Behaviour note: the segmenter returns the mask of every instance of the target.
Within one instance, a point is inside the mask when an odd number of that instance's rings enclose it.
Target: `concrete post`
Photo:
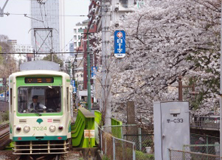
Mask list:
[[[103,0],[102,7],[102,99],[102,110],[106,111],[105,112],[105,125],[110,126],[111,126],[111,105],[110,103],[111,99],[111,94],[110,89],[111,91],[110,80],[110,57],[110,15],[110,2],[106,2],[106,0]],[[107,132],[110,132],[112,128],[108,127],[106,129]]]

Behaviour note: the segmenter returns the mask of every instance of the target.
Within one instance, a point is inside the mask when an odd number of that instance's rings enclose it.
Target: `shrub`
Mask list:
[[[147,154],[140,151],[136,151],[136,160],[154,160],[154,155],[152,154]]]

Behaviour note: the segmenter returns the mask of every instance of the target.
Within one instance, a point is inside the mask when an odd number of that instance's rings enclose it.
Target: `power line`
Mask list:
[[[2,54],[37,54],[35,55],[44,54],[66,54],[75,53],[79,53],[77,52],[55,52],[51,53],[47,52],[35,53],[25,52],[21,53],[15,52],[2,52],[1,54],[0,52],[0,56]]]
[[[39,14],[29,14],[23,13],[25,14],[19,13],[12,13],[6,12],[8,13],[3,13],[3,14],[8,16],[11,15],[19,15],[17,16],[21,15],[25,16],[23,15],[36,16],[42,16]],[[71,17],[87,17],[87,15],[60,15],[58,16]],[[57,16],[55,15],[47,15],[50,16]]]

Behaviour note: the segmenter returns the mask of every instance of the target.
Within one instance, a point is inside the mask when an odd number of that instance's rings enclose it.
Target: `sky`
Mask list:
[[[30,14],[30,4],[31,0],[9,0],[4,10],[4,13],[8,13],[21,14],[23,15],[10,15],[8,16],[4,15],[4,17],[0,17],[0,34],[6,35],[10,38],[8,39],[16,39],[18,44],[31,44],[31,32],[28,31],[31,29],[31,19],[23,16],[25,15],[23,14]],[[64,0],[65,2],[65,15],[87,15],[88,13],[89,0]],[[65,43],[67,47],[70,40],[72,39],[73,35],[73,28],[75,24],[84,20],[88,18],[86,17],[74,16],[65,16]],[[6,0],[0,0],[0,7],[2,8],[5,3]]]

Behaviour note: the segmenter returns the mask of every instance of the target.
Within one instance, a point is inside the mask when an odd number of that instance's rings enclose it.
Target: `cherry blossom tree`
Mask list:
[[[189,96],[189,92],[187,92],[185,101],[190,101],[190,108],[197,114],[205,114],[218,105],[219,84],[220,30],[220,0],[176,0],[171,0],[157,1],[147,0],[146,4],[140,9],[135,8],[134,12],[126,14],[125,18],[118,28],[113,27],[113,30],[120,29],[126,31],[127,56],[122,59],[118,59],[112,58],[112,63],[109,67],[112,75],[112,101],[113,111],[124,116],[124,112],[118,112],[125,109],[121,108],[128,100],[133,100],[139,113],[137,118],[142,121],[151,122],[153,101],[164,101],[177,100],[177,89],[173,87],[176,83],[179,76],[183,76],[188,85],[194,85],[199,94],[194,97]],[[95,50],[100,51],[101,45],[101,41],[97,40],[98,43],[93,45]]]

